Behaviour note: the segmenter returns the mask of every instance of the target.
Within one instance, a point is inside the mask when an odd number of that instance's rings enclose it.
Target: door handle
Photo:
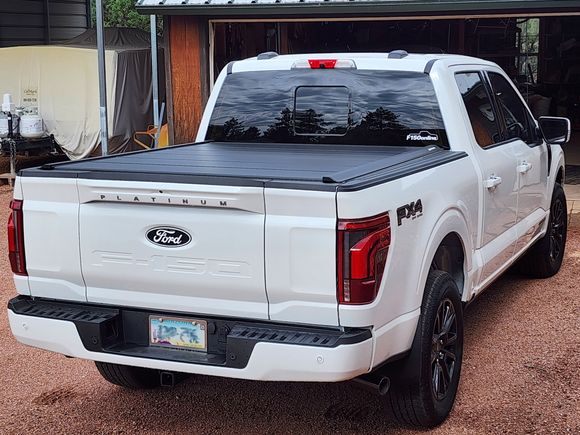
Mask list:
[[[493,190],[499,185],[502,183],[502,179],[498,176],[493,175],[488,178],[488,179],[484,181],[484,186],[489,190]]]
[[[517,166],[517,171],[522,174],[526,173],[532,168],[532,164],[525,161],[522,162],[522,163]]]

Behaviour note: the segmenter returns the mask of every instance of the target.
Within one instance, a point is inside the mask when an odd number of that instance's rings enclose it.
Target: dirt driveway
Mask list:
[[[102,380],[91,362],[71,359],[20,345],[10,336],[5,309],[0,308],[0,386],[0,433],[237,433],[242,434],[305,433],[413,433],[396,426],[383,416],[381,400],[368,391],[352,383],[322,384],[263,383],[206,377],[192,378],[175,388],[142,393],[125,391]],[[571,230],[564,267],[556,277],[548,280],[526,280],[511,276],[501,279],[476,302],[467,309],[465,355],[458,400],[449,420],[434,433],[580,433],[580,230]],[[0,303],[3,307],[15,293],[6,254],[5,236],[0,238]],[[11,191],[0,187],[0,226],[6,222]]]

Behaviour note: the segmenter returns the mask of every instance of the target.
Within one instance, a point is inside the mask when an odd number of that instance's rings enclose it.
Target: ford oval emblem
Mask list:
[[[178,228],[172,227],[156,227],[149,230],[146,235],[148,240],[153,244],[164,247],[179,247],[184,246],[190,243],[192,239],[190,234],[187,232]]]

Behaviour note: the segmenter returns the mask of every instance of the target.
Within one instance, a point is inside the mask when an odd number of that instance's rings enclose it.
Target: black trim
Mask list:
[[[227,318],[180,312],[164,312],[124,307],[112,307],[92,304],[63,302],[24,296],[19,296],[8,301],[8,309],[20,315],[74,322],[84,347],[89,351],[206,365],[223,366],[233,368],[242,368],[246,367],[255,345],[260,342],[264,342],[324,348],[331,348],[359,343],[372,338],[372,334],[369,328],[338,328],[280,324],[240,319]],[[157,315],[183,317],[208,321],[207,335],[208,353],[161,348],[149,345],[149,315]]]
[[[402,178],[458,160],[468,157],[466,152],[442,152],[434,153],[424,158],[415,160],[392,168],[387,168],[383,170],[375,172],[359,178],[344,186],[338,186],[337,191],[357,191]]]
[[[270,51],[268,52],[264,52],[257,55],[257,60],[267,60],[276,57],[280,55],[276,52],[274,51]]]
[[[466,157],[466,152],[445,150],[436,146],[414,147],[391,147],[344,145],[330,145],[211,143],[203,142],[158,150],[144,151],[100,158],[46,165],[42,167],[22,170],[18,175],[25,177],[67,178],[151,182],[161,182],[312,190],[319,191],[355,191],[400,178]],[[358,164],[352,164],[352,158],[357,155]]]
[[[227,75],[228,75],[232,74],[233,70],[233,66],[235,62],[236,61],[231,61],[226,65],[226,69]]]
[[[475,142],[478,147],[483,150],[491,149],[508,143],[511,139],[508,140],[504,139],[504,132],[501,114],[498,115],[499,109],[485,70],[483,69],[465,69],[467,70],[455,71],[454,73],[454,77],[461,74],[477,74],[486,91],[489,100],[496,119],[498,119],[498,135],[500,136],[501,140],[492,144],[484,146],[477,141],[471,120],[469,124],[474,135]],[[468,119],[470,119],[465,102],[461,96],[462,105],[468,115]]]
[[[438,58],[433,59],[429,60],[425,66],[424,71],[425,74],[429,75],[433,66],[436,61],[441,60]]]
[[[387,56],[388,59],[402,59],[408,56],[408,52],[404,50],[396,50],[389,52]]]
[[[363,165],[349,168],[327,176],[323,176],[322,181],[325,183],[340,183],[360,177],[363,172],[367,174],[400,164],[402,164],[418,158],[426,156],[431,152],[436,150],[436,147],[426,147],[422,148],[417,148],[406,153],[395,156],[390,156],[386,158],[369,162]]]
[[[491,82],[490,74],[494,74],[504,79],[516,94],[520,102],[523,106],[528,119],[527,120],[528,124],[530,124],[529,128],[533,128],[537,129],[538,127],[526,101],[522,97],[518,89],[511,84],[508,78],[505,77],[497,71],[482,70],[484,73],[491,96],[492,95],[495,106],[496,114],[499,113],[500,124],[502,132],[502,136],[508,139],[504,139],[503,143],[508,143],[519,140],[525,143],[530,148],[537,147],[543,143],[542,134],[538,135],[538,141],[529,143],[519,137],[511,138],[507,138],[508,131],[503,109],[500,107],[498,95],[495,91]]]

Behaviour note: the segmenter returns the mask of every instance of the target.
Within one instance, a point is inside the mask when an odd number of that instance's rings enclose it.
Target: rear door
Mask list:
[[[501,112],[503,120],[506,140],[512,141],[516,158],[516,171],[518,178],[519,189],[517,219],[518,240],[516,246],[516,252],[524,248],[539,231],[541,222],[546,215],[547,195],[547,173],[548,163],[547,148],[537,131],[535,122],[519,95],[507,78],[496,72],[488,71],[488,77],[496,99],[498,108]]]
[[[78,180],[80,205],[79,220],[81,265],[88,301],[112,305],[140,307],[158,310],[262,319],[268,319],[268,308],[265,288],[264,269],[264,206],[263,187],[239,187],[96,180]]]
[[[479,71],[457,71],[455,77],[464,102],[475,140],[474,152],[482,171],[483,221],[481,247],[485,263],[480,280],[481,283],[488,279],[510,259],[513,253],[517,236],[515,227],[517,211],[518,179],[516,169],[517,162],[514,141],[505,141],[501,129],[501,121],[496,112],[483,72]]]

